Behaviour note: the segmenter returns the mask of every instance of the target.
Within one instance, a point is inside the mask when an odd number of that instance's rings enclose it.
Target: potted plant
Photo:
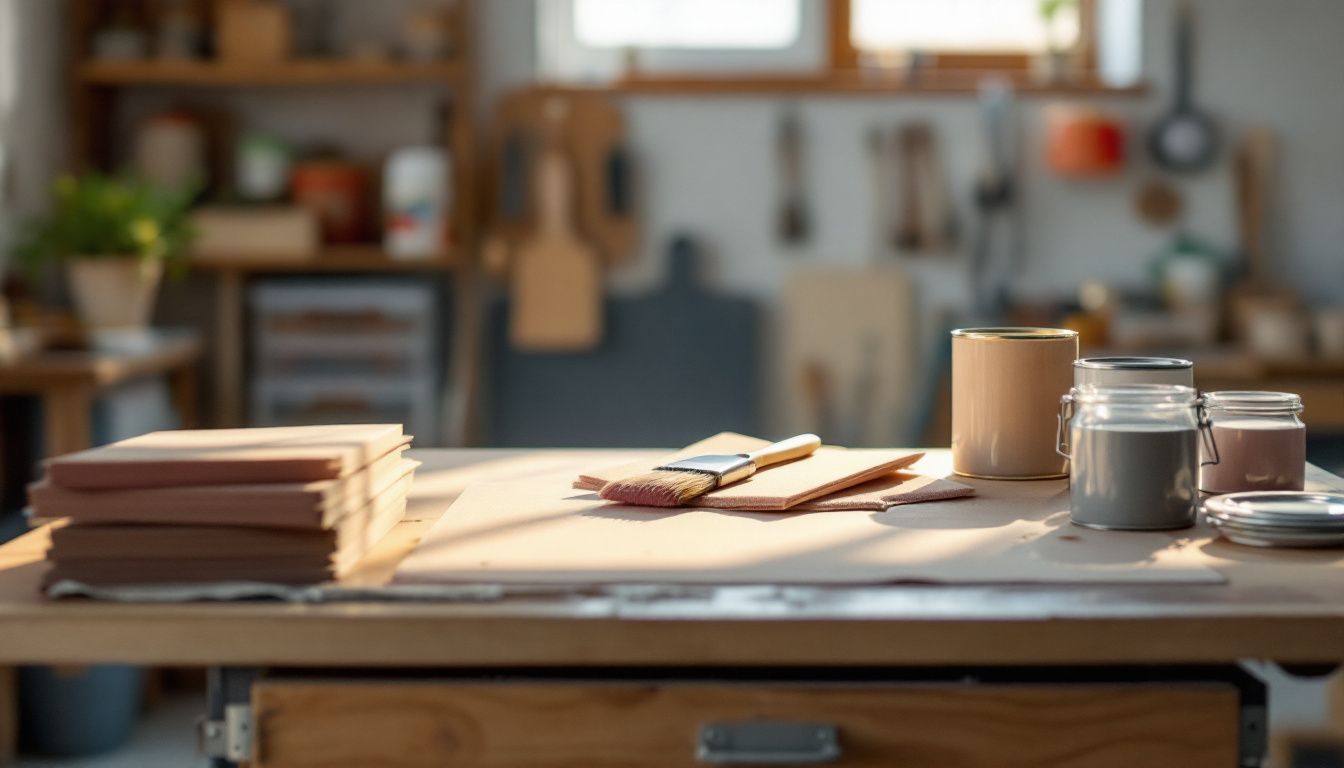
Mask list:
[[[148,324],[165,267],[183,259],[192,234],[188,218],[191,193],[168,190],[145,182],[121,179],[99,174],[87,174],[79,177],[61,176],[54,185],[54,207],[48,215],[33,222],[29,231],[16,250],[18,258],[33,271],[54,264],[62,264],[78,317],[86,329],[143,328]]]
[[[1038,0],[1038,12],[1045,30],[1046,40],[1046,50],[1042,55],[1042,66],[1044,78],[1048,83],[1059,83],[1065,81],[1071,73],[1069,71],[1070,50],[1059,41],[1061,22],[1071,18],[1077,24],[1079,9],[1079,0]]]

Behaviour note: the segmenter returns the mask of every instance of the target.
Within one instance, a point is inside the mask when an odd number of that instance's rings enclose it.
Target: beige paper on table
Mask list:
[[[589,492],[568,488],[571,477],[558,475],[517,481],[484,483],[470,487],[438,521],[396,571],[395,581],[407,583],[590,584],[632,583],[687,584],[871,584],[901,582],[960,583],[1220,583],[1224,578],[1202,564],[1197,549],[1177,536],[1161,533],[1115,533],[1078,528],[1069,524],[1066,481],[1010,482],[972,481],[977,497],[896,507],[886,511],[835,511],[788,515],[693,508],[654,510],[608,505]],[[939,474],[938,467],[926,467],[927,474]]]

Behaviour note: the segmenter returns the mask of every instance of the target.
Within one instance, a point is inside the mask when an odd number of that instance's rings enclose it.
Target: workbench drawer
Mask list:
[[[1214,683],[1070,685],[935,685],[760,683],[578,683],[326,682],[270,680],[257,682],[252,691],[255,768],[411,767],[498,768],[680,767],[709,764],[772,765],[824,763],[867,768],[1132,766],[1230,767],[1238,765],[1239,697],[1236,687]]]

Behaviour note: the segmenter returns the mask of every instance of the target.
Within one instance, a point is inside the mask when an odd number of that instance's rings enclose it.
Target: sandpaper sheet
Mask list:
[[[307,483],[288,483],[193,486],[82,491],[66,489],[45,479],[28,487],[33,522],[63,518],[85,523],[162,524],[193,526],[235,526],[315,530],[331,528],[339,520],[383,494],[390,485],[412,470],[416,463],[403,458],[404,448],[400,446],[365,468],[343,478]]]
[[[1160,532],[1106,532],[1079,528],[1069,523],[1067,480],[1022,482],[967,480],[977,491],[974,497],[894,507],[885,511],[830,511],[788,515],[696,508],[653,510],[607,504],[590,492],[569,488],[572,477],[555,476],[473,485],[445,513],[398,568],[394,580],[399,583],[598,584],[626,583],[691,584],[873,584],[903,582],[956,583],[1219,583],[1223,577],[1202,564],[1195,540]],[[947,467],[916,464],[911,470],[935,477],[945,475]]]
[[[847,449],[824,446],[809,457],[764,468],[745,480],[709,492],[698,499],[696,505],[709,508],[762,511],[791,509],[802,503],[882,477],[915,463],[923,454],[918,451],[902,449]],[[583,472],[573,486],[578,489],[597,491],[608,482],[641,474],[660,464],[685,458],[709,454],[730,454],[746,452],[767,445],[768,441],[725,431],[667,456],[652,464],[643,461],[599,468]]]
[[[788,512],[855,510],[883,511],[893,506],[924,503],[933,501],[959,498],[974,495],[975,489],[968,485],[945,478],[933,477],[906,471],[898,471],[791,507]]]
[[[353,473],[409,441],[398,424],[375,425],[335,425],[213,430],[182,430],[155,432],[46,461],[48,479],[58,486],[71,489],[147,488],[154,487],[256,483],[307,482],[339,478]]]

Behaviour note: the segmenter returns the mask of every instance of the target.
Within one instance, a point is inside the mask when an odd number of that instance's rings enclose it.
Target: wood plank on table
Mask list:
[[[543,768],[595,765],[634,765],[662,768],[702,765],[696,753],[699,730],[705,724],[754,720],[821,723],[836,726],[843,765],[864,768],[994,765],[1001,768],[1167,766],[1222,768],[1237,764],[1239,727],[1238,692],[1229,685],[997,685],[735,684],[492,684],[364,682],[298,682],[281,679],[259,681],[253,689],[255,768],[338,768],[348,766],[499,768],[522,765]]]
[[[1344,555],[1337,551],[1281,553],[1203,540],[1228,585],[1063,588],[1059,587],[901,585],[847,588],[703,587],[665,595],[575,594],[474,602],[366,602],[307,605],[260,603],[152,605],[43,600],[38,592],[47,533],[40,529],[0,547],[0,663],[85,663],[101,661],[172,664],[284,664],[304,666],[717,665],[867,665],[1099,663],[1222,663],[1250,657],[1299,662],[1338,661],[1344,654]],[[628,459],[629,451],[412,451],[421,462],[407,521],[377,549],[352,586],[378,586],[424,530],[470,482],[537,472],[574,471],[600,461]],[[1340,485],[1341,480],[1312,467],[1309,480]],[[1208,537],[1207,529],[1197,528],[1179,535]]]

